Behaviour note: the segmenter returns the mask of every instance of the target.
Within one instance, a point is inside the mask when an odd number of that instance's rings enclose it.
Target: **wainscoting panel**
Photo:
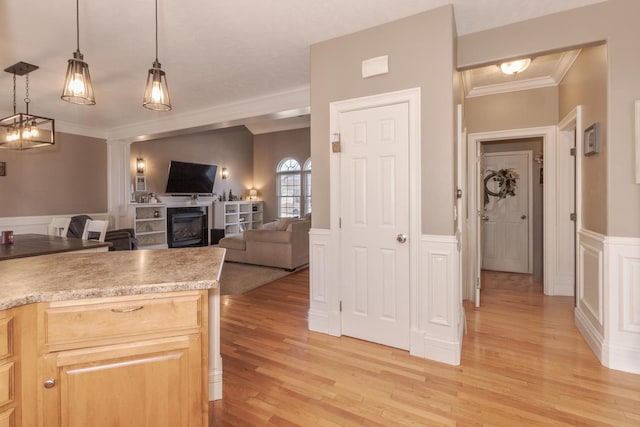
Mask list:
[[[605,322],[606,330],[601,361],[604,365],[614,369],[640,374],[640,238],[629,238],[607,237],[605,241],[605,269],[608,273],[608,291],[606,295]]]
[[[76,213],[72,214],[22,217],[4,217],[0,218],[0,229],[5,230],[10,230],[14,231],[14,234],[27,234],[31,233],[40,234],[48,234],[48,226],[52,219],[56,217],[69,217],[85,213]],[[95,219],[110,221],[110,229],[114,228],[113,225],[113,220],[108,213],[89,213],[88,215]]]
[[[456,365],[460,364],[461,338],[462,304],[461,304],[459,268],[459,255],[456,236],[444,236],[422,235],[419,248],[418,261],[419,265],[417,289],[418,301],[413,307],[418,311],[419,322],[412,332],[412,341],[411,354],[449,364]],[[418,343],[420,335],[422,336],[422,344]]]
[[[603,303],[602,299],[604,284],[604,236],[582,229],[578,234],[577,284],[577,305],[575,311],[575,320],[578,328],[587,342],[598,358],[602,361],[602,347],[605,335],[603,313]]]
[[[310,289],[309,330],[337,336],[341,335],[339,304],[337,300],[338,288],[337,290],[338,278],[333,276],[337,274],[337,262],[332,260],[331,253],[336,253],[336,248],[331,248],[331,234],[330,230],[311,228],[310,233]],[[331,295],[334,295],[334,300],[332,305]]]

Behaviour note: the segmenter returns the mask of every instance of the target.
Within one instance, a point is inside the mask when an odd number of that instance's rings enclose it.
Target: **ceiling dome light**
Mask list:
[[[527,69],[531,63],[530,57],[525,59],[517,60],[508,62],[500,63],[500,67],[503,73],[510,75],[517,74]]]

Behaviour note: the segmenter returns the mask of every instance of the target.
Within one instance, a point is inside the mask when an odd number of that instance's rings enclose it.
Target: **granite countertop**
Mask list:
[[[89,298],[217,288],[225,250],[215,247],[188,248],[86,253],[64,253],[1,261],[0,266],[0,310],[32,303]]]

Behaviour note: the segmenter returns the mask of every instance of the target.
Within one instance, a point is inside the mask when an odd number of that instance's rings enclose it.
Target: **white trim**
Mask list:
[[[0,217],[0,229],[14,231],[14,234],[27,234],[31,233],[40,234],[48,234],[48,226],[53,218],[64,217],[71,217],[76,215],[85,214],[89,215],[94,219],[105,220],[109,220],[109,229],[115,229],[113,219],[107,212],[97,213],[89,213],[81,212],[79,213],[74,213],[50,215],[38,216],[8,217]]]
[[[640,185],[640,100],[636,100],[634,104],[635,104],[635,140],[635,183]]]
[[[486,141],[493,141],[535,137],[543,137],[543,151],[545,170],[543,189],[544,205],[543,221],[544,271],[544,292],[548,295],[553,295],[555,291],[555,278],[550,267],[556,258],[556,254],[554,242],[556,237],[555,223],[554,219],[556,210],[555,195],[556,176],[555,172],[556,158],[556,126],[551,126],[506,130],[468,134],[468,165],[475,164],[476,154],[479,144]],[[468,173],[469,183],[468,187],[470,196],[468,208],[469,212],[468,222],[470,226],[467,235],[470,249],[476,247],[476,231],[477,227],[475,219],[472,215],[476,215],[479,204],[477,193],[478,183],[476,178],[478,173]],[[471,269],[468,286],[475,287],[476,279],[476,269]],[[475,288],[470,288],[466,295],[474,295]],[[476,263],[478,258],[476,253]]]
[[[291,90],[244,100],[238,102],[216,106],[198,111],[166,116],[145,122],[128,125],[108,130],[108,139],[131,141],[141,139],[152,139],[160,135],[177,131],[188,130],[204,131],[209,129],[209,127],[216,128],[217,124],[239,121],[245,119],[274,113],[281,118],[298,116],[301,109],[307,109],[310,104],[310,90],[308,85]],[[288,111],[292,111],[289,116]]]
[[[310,301],[308,317],[308,326],[309,330],[337,336],[341,335],[339,304],[339,291],[334,285],[338,277],[336,271],[332,267],[338,263],[332,234],[329,230],[312,228],[309,233],[310,241],[310,261],[309,265],[310,273]]]
[[[339,132],[339,115],[346,112],[404,103],[408,104],[409,142],[409,217],[410,224],[409,241],[410,260],[409,260],[411,328],[413,329],[418,321],[419,311],[423,309],[418,304],[417,291],[418,257],[421,222],[421,181],[420,177],[421,157],[421,88],[404,90],[330,103],[330,131],[327,137],[327,151],[331,146],[331,136]],[[330,270],[334,280],[329,281],[328,293],[331,297],[323,313],[327,316],[327,328],[337,328],[336,333],[341,335],[340,321],[333,317],[340,318],[339,307],[339,297],[341,270],[339,250],[340,240],[339,220],[341,211],[340,200],[340,155],[336,153],[330,153],[330,233],[328,245],[332,248],[332,254]],[[320,314],[314,310],[314,315],[318,318]]]

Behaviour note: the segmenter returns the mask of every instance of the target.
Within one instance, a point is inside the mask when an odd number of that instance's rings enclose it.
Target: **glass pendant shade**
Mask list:
[[[73,54],[73,58],[68,60],[68,66],[62,95],[61,99],[71,103],[86,105],[95,105],[96,103],[93,88],[89,71],[88,64],[83,61],[83,56],[78,49]]]
[[[23,150],[40,147],[48,146],[54,144],[55,125],[53,119],[46,118],[29,114],[19,113],[0,120],[0,148],[14,150]]]
[[[153,66],[148,73],[143,102],[144,107],[152,110],[161,111],[168,111],[172,108],[167,84],[165,71],[161,70],[161,65],[158,61],[154,61]]]

